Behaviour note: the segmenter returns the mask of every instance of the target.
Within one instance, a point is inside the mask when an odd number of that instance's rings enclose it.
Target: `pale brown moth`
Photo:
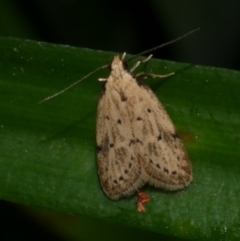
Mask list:
[[[143,185],[148,184],[168,190],[179,190],[189,185],[192,180],[192,169],[188,156],[171,120],[164,108],[152,90],[141,82],[129,72],[126,69],[123,61],[125,55],[121,58],[116,54],[111,64],[111,71],[110,75],[106,80],[98,105],[97,118],[97,126],[96,130],[98,169],[101,184],[106,195],[112,199],[118,199],[123,196],[128,196],[140,190]],[[139,211],[145,211],[140,206]],[[165,76],[158,76],[154,75],[154,77],[167,77]]]
[[[98,102],[96,131],[98,174],[104,192],[109,198],[114,200],[137,193],[138,198],[137,207],[139,212],[145,211],[143,204],[149,201],[148,195],[140,191],[141,187],[147,184],[160,188],[171,191],[183,189],[189,185],[193,179],[191,163],[184,147],[169,116],[153,91],[139,80],[139,76],[165,77],[175,74],[161,75],[157,75],[150,73],[140,73],[134,76],[133,72],[140,64],[149,60],[152,55],[143,60],[137,62],[129,72],[124,59],[126,55],[125,52],[122,57],[117,54],[109,65],[105,65],[92,72],[63,90],[49,97],[45,98],[42,102],[59,95],[100,69],[110,67],[110,74],[107,78],[98,80],[104,82],[102,91]],[[137,56],[144,54],[169,44],[177,41],[198,30],[198,28],[172,41],[141,53]]]

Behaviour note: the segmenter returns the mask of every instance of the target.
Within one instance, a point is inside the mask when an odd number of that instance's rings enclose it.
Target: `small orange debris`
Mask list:
[[[144,212],[146,211],[144,206],[142,205],[148,202],[150,200],[148,195],[146,193],[139,191],[137,193],[137,199],[138,197],[137,202],[137,208],[138,212]]]

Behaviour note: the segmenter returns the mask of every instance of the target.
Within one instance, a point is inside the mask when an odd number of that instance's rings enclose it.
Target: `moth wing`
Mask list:
[[[124,100],[121,95],[115,91],[110,91],[108,83],[105,83],[105,92],[101,95],[98,103],[96,136],[97,140],[97,149],[98,171],[101,184],[104,191],[109,198],[113,199],[117,199],[122,196],[127,196],[133,193],[146,183],[148,178],[142,165],[144,156],[137,148],[137,144],[134,142],[135,138],[133,132],[131,120],[129,117],[129,102]]]
[[[143,156],[141,159],[142,165],[148,176],[148,183],[156,187],[160,187],[169,190],[176,190],[181,189],[189,185],[192,180],[192,167],[182,142],[179,137],[171,120],[161,103],[151,89],[147,86],[141,85],[135,96],[139,108],[134,109],[136,118],[135,123],[133,125],[137,140],[139,140],[138,144],[139,148],[143,150]]]

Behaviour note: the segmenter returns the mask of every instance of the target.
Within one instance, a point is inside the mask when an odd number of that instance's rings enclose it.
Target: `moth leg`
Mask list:
[[[137,74],[136,73],[135,77],[143,76],[147,77],[158,78],[165,78],[171,76],[175,74],[175,72],[172,72],[168,74],[164,75],[159,75],[149,72],[141,72]]]
[[[148,61],[150,60],[148,59],[151,59],[153,55],[152,54],[150,55],[146,58],[137,62],[136,63],[131,69],[129,72],[132,73],[139,65]]]
[[[98,78],[98,81],[101,82],[106,82],[107,80],[107,78]]]
[[[126,54],[126,52],[124,52],[121,58],[122,62],[125,58]]]

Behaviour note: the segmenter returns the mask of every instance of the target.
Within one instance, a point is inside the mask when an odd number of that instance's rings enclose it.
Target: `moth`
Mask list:
[[[125,54],[122,58],[116,55],[110,65],[111,71],[108,79],[99,79],[105,82],[102,92],[99,99],[97,111],[96,139],[97,143],[97,149],[98,171],[101,184],[106,195],[111,199],[115,200],[121,197],[130,195],[139,191],[143,185],[148,184],[168,190],[180,190],[189,185],[192,180],[192,168],[186,151],[182,143],[170,118],[162,105],[152,90],[131,73],[140,64],[137,63],[130,72],[126,69],[124,61]],[[144,208],[139,206],[149,200],[148,198],[143,203],[141,195],[138,202],[138,210],[144,212]],[[164,76],[149,74],[154,77],[166,77],[170,74]],[[150,55],[144,62],[152,56]]]
[[[110,199],[115,200],[137,193],[138,198],[137,207],[139,212],[145,211],[143,204],[149,201],[148,195],[140,191],[141,187],[147,184],[160,188],[171,191],[183,189],[189,185],[193,179],[192,172],[192,167],[187,153],[168,114],[152,90],[140,80],[140,76],[163,77],[171,76],[174,72],[164,76],[151,73],[139,73],[135,76],[133,72],[140,64],[148,61],[152,55],[138,62],[128,71],[126,63],[138,56],[148,53],[177,41],[200,29],[196,29],[176,39],[136,55],[125,61],[126,53],[121,56],[116,55],[110,63],[95,70],[54,95],[50,96],[39,102],[41,103],[59,95],[101,69],[110,67],[110,75],[106,78],[101,78],[98,80],[104,82],[100,96],[97,109],[96,133],[97,153],[98,171],[100,182],[104,192]]]

